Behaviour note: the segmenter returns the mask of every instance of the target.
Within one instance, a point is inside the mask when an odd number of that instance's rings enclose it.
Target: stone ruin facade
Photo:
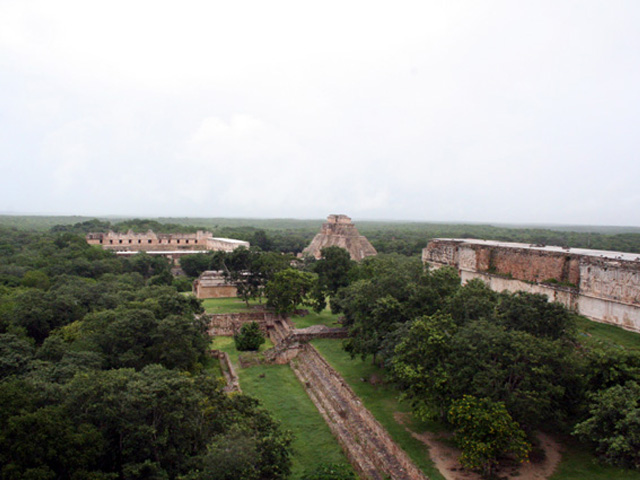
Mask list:
[[[199,230],[195,233],[156,233],[150,230],[144,233],[135,233],[131,230],[125,233],[109,231],[105,233],[88,233],[86,237],[87,243],[91,245],[99,245],[104,249],[119,252],[137,252],[141,251],[154,252],[186,251],[190,252],[213,251],[221,251],[230,252],[241,246],[250,248],[249,242],[233,239],[213,237],[211,232]]]
[[[366,237],[360,234],[348,216],[332,214],[328,216],[327,221],[323,224],[320,232],[315,236],[310,245],[303,250],[302,254],[311,255],[317,259],[321,259],[321,251],[323,247],[336,246],[346,249],[349,253],[352,260],[359,261],[369,256],[373,256],[377,254],[376,250],[367,239]]]
[[[598,322],[614,324],[633,331],[640,332],[640,254],[515,243],[464,239],[433,239],[423,251],[423,261],[434,267],[449,265],[458,269],[463,283],[474,278],[480,278],[494,290],[523,291],[546,294],[551,301],[557,301],[580,314]]]
[[[193,283],[193,288],[192,290],[195,296],[200,299],[230,297],[237,297],[237,288],[233,283],[229,283],[225,277],[222,271],[204,271]]]

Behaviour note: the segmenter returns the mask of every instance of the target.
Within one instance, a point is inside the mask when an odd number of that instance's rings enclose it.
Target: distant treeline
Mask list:
[[[502,225],[454,224],[411,222],[356,221],[358,230],[369,239],[379,253],[398,253],[406,255],[418,255],[432,238],[471,238],[608,250],[640,253],[640,227],[559,226],[528,228]],[[0,224],[22,229],[83,234],[92,231],[106,231],[110,229],[121,232],[131,229],[136,232],[145,232],[150,229],[159,233],[194,232],[199,229],[211,231],[215,236],[234,238],[248,241],[266,251],[279,251],[297,254],[309,244],[314,235],[319,232],[323,220],[268,219],[177,218],[137,219],[92,219],[84,217],[22,217],[0,216]]]

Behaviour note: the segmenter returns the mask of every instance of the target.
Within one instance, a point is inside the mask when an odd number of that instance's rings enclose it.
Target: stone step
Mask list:
[[[351,388],[346,384],[342,378],[311,345],[305,345],[296,360],[294,370],[303,383],[310,396],[325,418],[331,419],[328,423],[332,429],[350,458],[354,458],[359,462],[356,468],[367,478],[378,479],[384,474],[395,480],[426,480],[426,476],[415,466],[405,453],[393,441],[385,430],[362,404]]]
[[[360,443],[359,438],[355,437],[344,421],[340,413],[333,408],[333,403],[321,389],[315,388],[314,383],[314,378],[307,376],[304,366],[296,366],[296,362],[291,362],[294,372],[302,384],[306,386],[306,390],[313,403],[314,403],[323,417],[334,435],[338,440],[353,467],[359,474],[368,479],[375,480],[382,480],[382,478],[366,451]]]
[[[380,452],[384,452],[390,448],[385,441],[385,437],[371,423],[371,419],[366,416],[367,411],[360,403],[354,404],[345,390],[328,379],[318,367],[318,362],[314,362],[313,356],[302,355],[302,359],[312,360],[307,364],[310,373],[309,378],[313,380],[314,389],[322,393],[327,399],[331,406],[345,422],[348,429],[354,437],[362,439],[364,443],[364,447],[379,455]],[[402,467],[392,455],[384,460],[390,464],[392,469],[397,470]]]

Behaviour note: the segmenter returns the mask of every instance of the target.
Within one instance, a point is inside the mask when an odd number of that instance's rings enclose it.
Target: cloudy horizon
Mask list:
[[[0,0],[0,212],[62,215],[152,217],[324,218],[330,213],[346,213],[353,218],[451,222],[640,226],[640,139],[634,129],[640,122],[640,2],[566,1],[517,2],[501,1],[295,2],[152,2],[22,1]]]

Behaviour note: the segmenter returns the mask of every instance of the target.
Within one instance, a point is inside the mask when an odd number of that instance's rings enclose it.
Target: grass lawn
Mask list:
[[[220,298],[204,299],[203,304],[206,313],[213,314],[234,313],[241,312],[254,311],[254,306],[258,306],[263,305],[256,301],[250,301],[248,308],[242,299],[235,297],[227,297],[225,298]]]
[[[291,480],[298,479],[307,468],[312,468],[323,463],[349,464],[340,447],[323,419],[288,365],[261,365],[243,369],[238,366],[238,353],[231,337],[216,337],[211,347],[228,352],[240,378],[240,384],[244,393],[259,399],[264,407],[281,422],[284,428],[293,432],[295,438],[292,444],[293,450]],[[267,341],[260,351],[270,348],[271,342]]]
[[[385,374],[379,367],[371,365],[370,361],[363,361],[358,358],[352,360],[348,354],[342,350],[341,340],[329,339],[316,339],[311,342],[325,358],[344,378],[379,422],[383,425],[392,437],[431,480],[443,480],[442,476],[432,463],[428,455],[428,448],[420,441],[412,437],[405,427],[394,419],[394,413],[410,413],[410,406],[397,401],[397,392],[384,385],[373,385],[368,382],[362,382],[362,378],[368,379],[373,375],[381,377]],[[421,425],[416,425],[411,423],[408,425],[419,432],[425,430],[436,431],[440,428],[437,424]]]
[[[584,335],[588,336],[592,339],[597,341],[616,344],[625,348],[640,351],[640,334],[629,331],[617,326],[599,323],[590,320],[584,317],[575,315],[579,339]]]
[[[302,316],[292,316],[291,318],[296,328],[305,328],[313,325],[322,324],[332,328],[338,327],[342,326],[337,323],[339,316],[332,314],[329,308],[325,308],[322,312],[318,313],[310,311],[308,315]]]

